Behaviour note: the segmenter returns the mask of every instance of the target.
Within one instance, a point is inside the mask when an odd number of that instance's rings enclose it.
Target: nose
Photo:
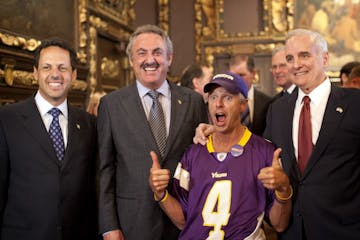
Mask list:
[[[301,65],[301,61],[298,57],[294,57],[293,63],[293,67],[295,68],[299,68]]]
[[[221,97],[217,98],[215,105],[216,103],[216,107],[220,107],[223,106],[223,99],[224,98]]]
[[[50,73],[51,80],[52,79],[56,80],[60,79],[60,73],[59,69],[55,68],[53,68]]]
[[[148,54],[147,55],[145,60],[147,63],[151,63],[155,61],[155,60],[154,56],[150,53]]]

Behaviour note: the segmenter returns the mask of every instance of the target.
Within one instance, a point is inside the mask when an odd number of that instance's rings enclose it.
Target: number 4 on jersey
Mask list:
[[[214,230],[210,231],[207,240],[214,239],[224,239],[225,234],[223,230],[221,230],[222,226],[227,226],[230,215],[231,194],[232,184],[230,180],[224,180],[215,182],[208,195],[202,211],[202,216],[204,220],[203,226],[210,226],[214,228]]]

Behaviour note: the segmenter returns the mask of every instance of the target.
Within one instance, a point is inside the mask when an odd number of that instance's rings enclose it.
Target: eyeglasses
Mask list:
[[[269,69],[271,72],[276,71],[279,67],[279,70],[283,70],[288,67],[287,66],[285,63],[281,63],[283,64],[276,65],[272,65],[270,69]]]

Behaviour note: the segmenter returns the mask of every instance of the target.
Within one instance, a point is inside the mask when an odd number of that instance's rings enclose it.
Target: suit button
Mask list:
[[[303,216],[300,214],[302,213],[297,212],[296,216],[299,217]]]

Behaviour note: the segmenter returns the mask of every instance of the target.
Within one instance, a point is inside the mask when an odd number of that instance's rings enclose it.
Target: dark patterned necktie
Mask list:
[[[57,156],[58,160],[63,160],[65,152],[65,149],[63,137],[61,129],[59,122],[59,116],[61,112],[58,108],[52,108],[48,113],[52,115],[53,117],[53,119],[50,125],[49,129],[49,133],[51,140],[52,138],[54,148]]]
[[[162,107],[159,101],[158,100],[160,93],[154,90],[150,90],[147,94],[151,97],[153,101],[150,112],[149,119],[149,123],[154,137],[160,153],[162,157],[164,157],[166,145],[166,127],[164,115]]]
[[[305,168],[312,152],[313,147],[312,138],[311,118],[310,109],[310,99],[308,96],[304,96],[303,100],[303,104],[300,115],[299,121],[298,142],[298,164],[301,174],[303,174]]]

